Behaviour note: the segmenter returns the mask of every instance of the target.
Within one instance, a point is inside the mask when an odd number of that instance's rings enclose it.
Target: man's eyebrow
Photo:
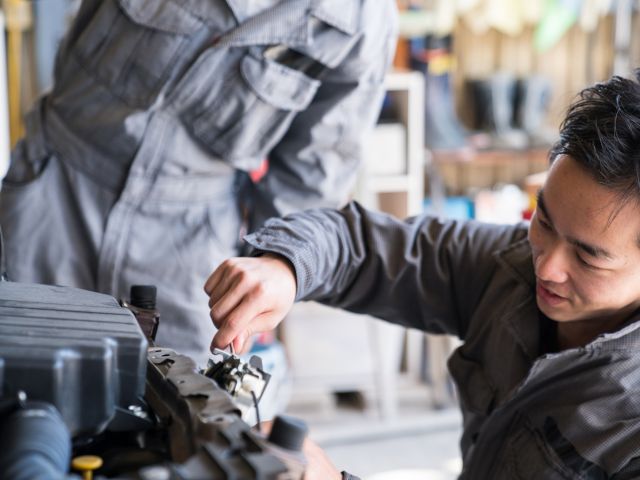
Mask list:
[[[567,237],[567,241],[594,258],[601,258],[611,260],[615,258],[613,255],[604,248],[587,243],[572,237]],[[541,188],[537,195],[537,206],[543,213],[549,223],[553,226],[553,221],[544,202],[543,191]]]
[[[588,244],[581,241],[571,237],[566,238],[569,242],[585,252],[589,255],[595,258],[603,258],[609,260],[613,260],[614,256],[606,250],[600,247]]]

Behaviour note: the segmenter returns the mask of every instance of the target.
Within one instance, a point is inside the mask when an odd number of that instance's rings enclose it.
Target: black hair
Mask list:
[[[560,138],[552,147],[549,153],[549,158],[552,163],[558,155],[566,154],[583,166],[599,184],[617,191],[623,203],[634,197],[640,201],[640,69],[636,69],[633,80],[616,76],[605,82],[596,84],[581,91],[577,98],[569,108],[567,114],[560,127]]]

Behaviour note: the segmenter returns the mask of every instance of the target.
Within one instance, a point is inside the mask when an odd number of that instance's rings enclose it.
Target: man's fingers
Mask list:
[[[233,286],[235,282],[231,276],[228,275],[223,277],[216,283],[212,287],[208,304],[210,308],[222,298]]]
[[[230,292],[231,292],[245,282],[246,274],[244,271],[236,269],[226,269],[212,284],[210,291],[209,306],[211,308]],[[250,287],[247,285],[243,285],[243,291]]]
[[[258,302],[255,302],[250,294],[246,294],[228,316],[222,320],[220,328],[213,338],[212,346],[219,348],[223,348],[242,333],[248,330],[251,323],[260,313]]]
[[[250,286],[242,283],[242,279],[239,275],[238,277],[226,279],[213,292],[209,300],[209,305],[211,312],[211,317],[214,321],[225,318],[230,312],[241,300]]]
[[[204,285],[204,291],[210,296],[214,286],[217,285],[221,278],[222,278],[227,267],[227,262],[225,261],[215,269],[213,273],[209,277],[206,281]]]
[[[232,342],[234,347],[234,350],[240,354],[246,354],[250,350],[252,342],[250,341],[252,334],[249,330],[245,330],[238,335]]]
[[[215,326],[219,328],[212,341],[212,347],[225,348],[233,341],[237,351],[242,351],[247,339],[254,333],[261,332],[274,328],[291,307],[295,297],[295,279],[292,269],[284,260],[270,256],[255,258],[238,258],[226,260],[210,277],[205,284],[205,289],[210,295],[209,302],[211,318]]]
[[[250,322],[248,328],[241,332],[233,341],[234,349],[238,352],[243,354],[248,352],[253,344],[253,335],[260,333],[273,330],[278,324],[280,319],[274,312],[268,311],[260,314]]]
[[[224,280],[234,276],[234,273],[238,271],[240,263],[242,259],[238,258],[230,258],[221,263],[205,282],[204,289],[207,294],[211,296],[219,287],[220,285],[225,283]]]

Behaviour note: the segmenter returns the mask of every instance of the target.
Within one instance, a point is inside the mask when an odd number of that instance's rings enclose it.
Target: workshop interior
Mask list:
[[[337,467],[367,480],[454,480],[462,469],[458,445],[462,422],[455,388],[447,372],[447,358],[460,342],[448,335],[433,335],[312,302],[298,302],[275,332],[257,335],[249,353],[215,348],[205,362],[163,344],[161,332],[171,317],[158,306],[164,292],[151,282],[128,286],[120,297],[68,286],[12,281],[5,268],[8,252],[1,246],[0,316],[0,479],[303,479],[307,463],[301,447],[307,437],[321,445]],[[579,90],[615,75],[628,76],[640,65],[640,0],[397,0],[397,38],[390,66],[382,79],[383,95],[375,126],[364,133],[361,160],[349,195],[364,206],[402,218],[425,214],[506,224],[528,221],[534,212],[538,192],[547,174],[549,148],[558,140],[558,127],[568,106]],[[28,112],[54,86],[56,53],[83,6],[80,0],[2,0],[0,18],[5,35],[0,36],[0,176],[5,176],[14,150],[29,128]],[[101,0],[130,8],[150,3],[136,0]],[[186,28],[178,21],[164,25],[168,31]],[[274,422],[269,433],[259,426],[266,419]],[[312,78],[314,65],[302,67]],[[165,11],[157,6],[149,18]],[[194,2],[171,0],[173,6]],[[293,104],[300,92],[290,91]]]

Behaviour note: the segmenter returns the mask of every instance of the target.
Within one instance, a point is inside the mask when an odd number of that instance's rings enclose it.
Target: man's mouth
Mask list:
[[[559,295],[552,290],[544,286],[541,281],[537,281],[536,290],[537,297],[547,304],[551,306],[556,306],[566,301],[567,299],[566,297]]]

